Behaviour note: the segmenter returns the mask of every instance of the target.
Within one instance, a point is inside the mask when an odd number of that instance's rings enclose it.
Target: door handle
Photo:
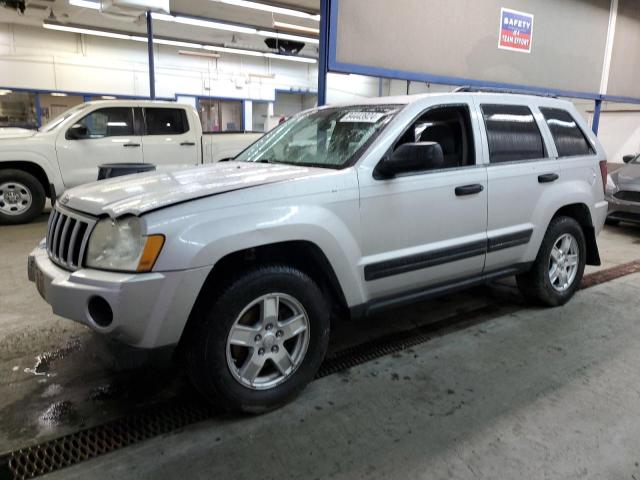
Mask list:
[[[195,142],[184,141],[186,142],[181,142],[180,145],[183,146],[195,146]]]
[[[123,147],[140,147],[140,144],[138,143],[127,143],[123,144]]]
[[[550,183],[557,180],[559,177],[559,175],[555,173],[550,173],[546,174],[543,174],[538,176],[538,182],[541,183]]]
[[[469,185],[459,186],[455,188],[455,192],[456,196],[462,196],[476,194],[482,192],[484,189],[483,185],[479,184],[473,184]]]

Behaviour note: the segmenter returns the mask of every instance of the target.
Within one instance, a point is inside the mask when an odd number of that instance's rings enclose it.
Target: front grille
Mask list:
[[[640,202],[640,191],[630,191],[622,190],[624,191],[619,191],[614,194],[615,198],[620,200],[634,202]]]
[[[52,211],[49,218],[46,240],[46,245],[48,254],[52,261],[62,267],[71,270],[76,270],[81,267],[90,234],[93,227],[96,221],[94,218],[82,215],[56,205]]]

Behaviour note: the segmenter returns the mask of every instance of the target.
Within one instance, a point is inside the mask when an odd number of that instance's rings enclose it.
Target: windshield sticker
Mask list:
[[[379,120],[387,114],[387,112],[349,112],[342,117],[339,121],[341,122],[374,123],[378,122]]]

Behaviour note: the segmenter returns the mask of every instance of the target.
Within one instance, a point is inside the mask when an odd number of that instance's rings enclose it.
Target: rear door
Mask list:
[[[492,97],[489,102],[482,99],[478,102],[483,125],[483,147],[489,159],[488,171],[488,217],[487,232],[488,240],[485,273],[532,260],[530,245],[534,234],[542,235],[547,226],[542,224],[541,218],[547,218],[547,212],[538,208],[547,188],[559,179],[559,164],[557,158],[549,156],[547,147],[550,143],[547,130],[542,127],[544,120],[536,107],[517,101],[494,102]]]
[[[82,138],[74,138],[69,135],[69,128],[61,131],[56,140],[56,150],[64,186],[68,188],[97,180],[99,165],[110,163],[142,163],[141,137],[134,131],[133,112],[132,107],[107,107],[97,109],[87,114],[75,124],[83,125],[86,129],[87,134]]]
[[[144,156],[144,163],[155,164],[159,170],[181,166],[192,166],[200,163],[198,143],[200,139],[196,130],[190,126],[186,110],[179,107],[143,107],[142,111],[145,129],[142,139]]]

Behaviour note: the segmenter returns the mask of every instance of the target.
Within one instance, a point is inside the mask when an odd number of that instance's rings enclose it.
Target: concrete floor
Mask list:
[[[509,303],[480,325],[449,334],[401,354],[392,355],[312,383],[297,402],[263,417],[213,419],[52,474],[51,478],[172,478],[179,475],[198,478],[605,478],[640,478],[640,420],[636,417],[640,404],[640,318],[638,314],[640,273],[580,292],[566,307],[551,310],[523,308],[507,282],[391,312],[363,323],[352,323],[338,327],[332,348],[340,349],[378,335],[434,321],[499,300]],[[81,326],[54,316],[26,278],[26,255],[44,234],[45,216],[36,223],[24,226],[0,227],[0,332],[0,453],[96,424],[174,395],[195,395],[181,373],[169,363],[111,344]],[[606,229],[598,239],[605,267],[640,258],[640,228],[624,226]]]

